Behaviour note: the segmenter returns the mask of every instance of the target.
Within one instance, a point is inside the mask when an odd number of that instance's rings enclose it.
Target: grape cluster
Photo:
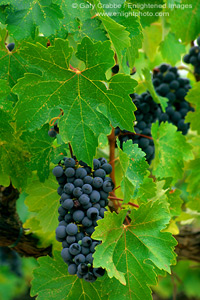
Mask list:
[[[165,112],[163,112],[160,105],[154,102],[149,92],[142,93],[141,95],[135,94],[130,95],[137,109],[135,113],[136,119],[136,125],[134,126],[135,134],[125,130],[121,131],[119,127],[115,128],[115,135],[118,136],[120,143],[120,148],[123,149],[123,143],[130,139],[140,147],[146,154],[146,159],[149,164],[154,157],[154,144],[151,135],[151,125],[158,119],[160,123],[166,121],[177,126],[178,130],[182,132],[183,135],[187,134],[189,127],[189,123],[184,123],[185,117],[188,111],[195,111],[184,98],[191,87],[189,80],[185,78],[181,78],[176,67],[173,67],[167,64],[163,64],[154,69],[153,78],[153,84],[157,93],[161,96],[168,98],[168,105]]]
[[[191,88],[189,79],[185,78],[181,78],[176,67],[173,67],[167,64],[163,64],[158,67],[154,69],[153,82],[156,92],[161,96],[168,98],[168,105],[165,113],[161,111],[158,119],[161,123],[166,121],[173,124],[177,126],[179,131],[181,131],[183,135],[187,134],[189,127],[189,123],[184,123],[185,117],[188,111],[194,111],[193,107],[190,107],[188,103],[185,99],[185,97],[190,88]]]
[[[195,68],[194,69],[196,74],[200,74],[200,37],[198,37],[197,42],[198,46],[194,46],[190,48],[189,53],[190,54],[186,54],[183,58],[183,61],[188,64],[192,64]]]
[[[130,95],[134,104],[137,108],[137,111],[135,113],[137,123],[134,128],[136,134],[134,134],[125,130],[121,131],[117,127],[115,130],[115,135],[119,135],[120,147],[121,148],[123,147],[123,143],[132,138],[133,143],[137,143],[141,149],[146,153],[146,158],[149,164],[154,156],[154,145],[153,140],[151,136],[151,127],[152,123],[156,121],[161,113],[161,109],[158,104],[154,102],[149,92],[146,92],[139,95],[135,93]]]
[[[57,136],[56,135],[59,133],[59,129],[57,124],[56,123],[53,127],[52,126],[48,132],[48,135],[53,138]]]
[[[61,197],[60,202],[61,205],[58,210],[59,214],[59,225],[56,230],[56,239],[61,242],[63,248],[61,254],[64,262],[68,264],[68,270],[69,274],[73,275],[77,274],[78,277],[90,282],[94,282],[99,277],[104,276],[105,270],[101,268],[93,268],[93,255],[95,248],[100,242],[92,239],[91,236],[95,229],[98,220],[104,218],[104,212],[108,209],[104,208],[108,205],[108,194],[113,190],[114,185],[110,177],[106,177],[106,175],[111,173],[112,168],[105,158],[93,159],[93,171],[88,165],[82,161],[77,162],[75,159],[66,157],[60,163],[60,164],[53,169],[53,173],[59,184],[58,193]]]
[[[22,264],[21,259],[19,255],[16,251],[12,250],[8,247],[0,247],[0,266],[5,266],[5,265],[9,267],[11,272],[15,273],[18,277],[22,277]]]

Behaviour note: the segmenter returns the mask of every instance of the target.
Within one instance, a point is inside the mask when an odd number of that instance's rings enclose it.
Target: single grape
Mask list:
[[[94,259],[92,256],[92,253],[89,253],[85,258],[86,263],[88,263],[92,264]]]
[[[93,184],[94,188],[100,188],[103,184],[103,179],[100,177],[95,177],[93,181]]]
[[[81,210],[76,210],[73,214],[73,218],[75,222],[81,222],[85,216],[84,212]]]
[[[77,170],[76,168],[76,173],[75,174],[76,178],[78,178],[82,179],[87,175],[87,171],[83,168],[78,168]]]
[[[92,203],[97,203],[100,199],[100,193],[97,191],[95,190],[94,189],[90,195],[90,198]]]
[[[65,261],[70,261],[72,258],[72,256],[69,251],[69,248],[63,248],[61,252],[61,255],[64,261],[67,262]]]
[[[72,194],[75,187],[74,186],[72,183],[68,183],[64,185],[64,189],[65,193],[70,194]]]
[[[58,226],[67,226],[68,225],[63,219],[59,224]]]
[[[101,208],[99,212],[99,216],[103,218],[104,216],[104,212],[108,210],[104,208]]]
[[[64,209],[61,205],[58,209],[58,213],[63,217],[65,216],[67,212],[66,209]]]
[[[114,184],[113,183],[109,181],[105,181],[103,185],[103,189],[105,193],[106,191],[108,193],[112,191],[114,187]]]
[[[112,166],[110,164],[104,163],[106,164],[103,164],[101,168],[107,173],[105,174],[110,174],[112,171]]]
[[[92,219],[91,221],[88,217],[84,217],[82,221],[82,225],[85,227],[89,227],[92,226]]]
[[[94,241],[91,246],[90,249],[90,250],[93,254],[95,251],[95,247],[100,244],[98,243],[100,242]]]
[[[94,207],[99,210],[100,210],[101,207],[99,203],[95,203],[97,204],[93,204],[93,208]],[[104,200],[103,199],[103,201],[104,201]]]
[[[91,194],[92,192],[92,186],[89,184],[85,184],[82,186],[82,190],[84,194]]]
[[[83,193],[82,188],[78,187],[75,187],[73,191],[73,193],[74,197],[79,198]]]
[[[72,199],[68,199],[64,200],[64,201],[62,205],[62,207],[68,210],[72,209],[74,205],[74,203]]]
[[[10,43],[7,45],[7,49],[11,52],[15,47],[15,43]]]
[[[104,158],[102,157],[98,159],[100,161],[101,165],[101,166],[106,163],[107,163],[107,160]]]
[[[96,278],[92,272],[89,272],[83,276],[83,279],[88,282],[92,282],[91,283],[95,281],[96,279]]]
[[[76,239],[77,241],[82,240],[84,236],[84,233],[83,232],[79,232],[78,234],[77,232]]]
[[[149,144],[149,139],[143,137],[139,139],[139,147],[143,148],[142,149],[148,146]]]
[[[104,179],[106,176],[106,172],[102,169],[97,169],[94,173],[94,177],[99,177]]]
[[[75,161],[73,158],[70,158],[66,157],[64,161],[64,165],[67,167],[73,167],[71,168],[75,167],[76,162]]]
[[[89,196],[87,194],[83,194],[79,197],[79,201],[81,205],[85,205],[89,204],[90,200]]]
[[[52,171],[54,176],[57,177],[61,177],[62,176],[64,172],[62,167],[61,166],[57,166],[55,167],[54,167],[53,171]]]
[[[109,194],[107,193],[109,192],[106,192],[102,190],[101,189],[100,194],[101,199],[106,200],[107,199]]]
[[[65,215],[65,220],[67,224],[68,222],[68,225],[71,221],[72,223],[72,215],[69,213]]]
[[[113,74],[117,74],[119,71],[119,65],[117,64],[113,67],[112,68],[112,72]]]
[[[74,262],[77,264],[75,265],[79,265],[81,263],[85,263],[86,259],[84,255],[83,254],[79,254],[74,257]]]
[[[74,256],[78,255],[81,251],[81,247],[78,243],[74,243],[70,245],[69,250],[70,254],[74,255]]]
[[[62,247],[65,248],[69,248],[69,243],[68,245],[67,241],[63,241],[62,243]]]
[[[48,132],[48,135],[52,138],[56,137],[57,133],[54,129],[51,128]]]
[[[74,236],[67,236],[66,240],[68,244],[71,244],[76,242],[76,237]]]
[[[77,269],[80,274],[82,274],[82,275],[87,273],[88,272],[88,268],[86,263],[81,263],[78,265],[78,269]]]
[[[86,176],[86,178],[85,176],[83,180],[84,184],[88,184],[92,185],[93,179],[91,176]]]
[[[60,227],[59,225],[56,229],[56,235],[58,238],[62,238],[61,239],[66,237],[66,227],[62,225]]]
[[[74,183],[73,183],[75,187],[82,187],[83,185],[84,184],[82,179],[75,179]]]
[[[68,267],[68,271],[70,275],[75,275],[77,271],[77,265],[75,264],[70,264]]]
[[[66,231],[68,235],[72,235],[72,236],[77,234],[78,233],[78,229],[77,225],[76,225],[72,223],[71,223],[67,225],[66,230]]]
[[[170,65],[165,64],[161,64],[159,68],[162,73],[166,72],[168,70],[169,66]]]
[[[92,239],[89,237],[84,237],[82,240],[82,245],[85,247],[90,247],[92,244]]]
[[[67,177],[73,177],[75,175],[75,171],[74,168],[69,167],[67,168],[66,168],[65,172],[64,172]]]

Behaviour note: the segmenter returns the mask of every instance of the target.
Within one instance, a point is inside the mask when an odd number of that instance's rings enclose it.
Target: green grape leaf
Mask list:
[[[160,49],[163,59],[164,59],[172,65],[175,65],[180,59],[182,53],[185,53],[185,46],[182,44],[180,42],[175,36],[173,33],[169,32],[166,36],[164,40],[160,45]]]
[[[43,232],[51,232],[55,230],[58,224],[58,214],[59,200],[59,196],[57,193],[58,184],[55,179],[53,175],[51,175],[48,180],[42,183],[38,180],[34,180],[26,187],[26,191],[28,195],[25,201],[29,211],[38,213],[35,217],[40,223]]]
[[[124,29],[126,29],[126,28],[109,17],[108,16],[105,12],[99,0],[94,0],[95,8],[102,23],[112,43],[117,55],[119,65],[123,64],[122,63],[122,52],[126,49],[130,47],[130,36],[129,38],[130,33]]]
[[[195,39],[199,33],[200,23],[200,1],[198,0],[192,0],[188,2],[188,0],[182,0],[180,6],[169,11],[169,21],[171,25],[171,31],[174,32],[178,39],[181,39],[183,42],[188,43]],[[181,6],[185,7],[185,9],[181,9]]]
[[[52,145],[53,140],[48,134],[49,126],[50,125],[46,124],[40,129],[32,132],[25,132],[22,136],[21,138],[24,142],[26,144],[31,156],[29,166],[32,171],[37,170],[38,178],[39,176],[40,181],[44,182],[44,180],[48,178],[49,174],[49,168],[50,162],[56,159],[56,156],[64,150],[67,146],[63,147],[63,145],[56,148],[56,147]]]
[[[153,180],[152,178],[146,177],[144,179],[137,192],[135,196],[134,194],[134,199],[138,199],[137,200],[139,204],[146,203],[156,195],[156,184]]]
[[[12,0],[8,3],[12,6],[7,12],[8,14],[6,22],[8,25],[7,27],[11,35],[18,40],[27,38],[31,36],[34,37],[36,28],[38,27],[40,32],[45,36],[49,36],[54,33],[58,29],[60,24],[58,20],[64,18],[60,8],[60,7],[51,0],[41,0],[40,2],[36,1],[27,1],[25,2],[21,0]]]
[[[101,266],[106,269],[110,278],[114,277],[126,286],[120,286],[121,295],[120,299],[152,299],[149,285],[155,285],[156,281],[156,274],[154,271],[153,265],[162,270],[170,272],[170,264],[174,261],[175,255],[173,251],[176,242],[170,233],[165,233],[161,232],[169,222],[170,218],[169,212],[164,204],[158,202],[144,204],[137,210],[132,210],[129,216],[131,220],[129,225],[123,224],[127,211],[122,210],[119,214],[106,212],[104,219],[98,221],[98,226],[96,227],[92,237],[98,240],[102,240],[102,244],[98,245],[94,254],[94,267]],[[119,294],[119,288],[113,291],[113,299],[116,299],[116,294]]]
[[[154,23],[156,24],[151,24],[151,26],[144,29],[144,37],[143,46],[145,53],[151,62],[153,62],[154,61],[157,54],[158,47],[162,40],[162,27],[160,23]]]
[[[183,201],[180,197],[181,193],[181,191],[177,189],[174,190],[169,191],[168,190],[166,194],[167,196],[167,200],[170,206],[169,208],[171,216],[173,217],[175,216],[179,216],[181,213],[181,207],[183,203]]]
[[[8,97],[11,91],[11,89],[6,80],[4,80],[0,79],[0,109],[4,110],[5,111],[11,111],[12,109],[13,102],[8,99]]]
[[[17,188],[25,187],[27,180],[28,176],[30,176],[30,171],[27,166],[27,163],[29,158],[29,154],[27,151],[26,146],[19,138],[16,134],[11,124],[12,120],[10,115],[2,110],[0,110],[0,185],[7,186],[9,185],[11,180],[13,185]]]
[[[109,125],[110,121],[114,127],[118,126],[129,130],[133,130],[134,113],[135,107],[129,95],[133,90],[136,85],[136,81],[129,76],[121,74],[114,76],[108,81],[108,89],[105,84],[106,80],[105,73],[109,67],[112,67],[114,63],[113,56],[109,41],[94,43],[86,37],[78,47],[77,58],[85,63],[85,70],[80,71],[69,68],[69,62],[72,51],[67,42],[60,39],[55,40],[55,46],[46,48],[39,44],[35,45],[27,43],[27,48],[23,53],[32,64],[39,65],[43,72],[43,77],[33,74],[26,74],[24,78],[20,79],[13,89],[13,92],[19,95],[19,100],[15,109],[15,116],[17,124],[17,128],[23,130],[33,130],[39,127],[52,117],[52,110],[63,108],[64,114],[59,123],[60,133],[65,142],[70,141],[75,154],[77,158],[91,164],[98,145],[98,137],[101,133],[108,134],[111,129]],[[99,110],[102,109],[103,113]],[[105,113],[107,117],[103,115]]]
[[[200,171],[199,173],[200,167],[200,158],[196,158],[196,159],[190,162],[189,163],[187,166],[186,180],[187,184],[187,190],[189,194],[189,198],[191,199],[191,202],[195,202],[198,203],[199,211],[200,209]],[[190,206],[191,208],[191,204],[190,202]],[[194,204],[193,206],[195,206],[195,203]]]
[[[200,135],[200,107],[199,98],[200,86],[200,82],[196,82],[198,83],[195,83],[193,88],[190,90],[189,91],[186,96],[186,100],[191,103],[195,106],[195,112],[188,112],[187,116],[186,117],[185,122],[189,122],[190,124],[191,129],[197,131]]]
[[[145,159],[145,153],[139,148],[137,144],[133,144],[131,139],[125,143],[123,143],[123,152],[120,148],[119,151],[119,156],[120,162],[123,172],[123,179],[121,184],[124,195],[124,203],[128,203],[133,197],[134,191],[136,193],[140,186],[143,182],[144,178],[150,173],[146,170],[148,169],[148,164]]]
[[[92,14],[91,15],[93,6],[91,5],[84,0],[73,0],[71,3],[66,1],[60,0],[56,0],[53,2],[60,6],[60,8],[63,14],[64,18],[60,20],[60,22],[64,29],[68,31],[70,33],[74,33],[76,34],[77,29],[78,31],[78,26],[85,21],[91,18]],[[93,10],[93,15],[95,14]],[[89,36],[91,39],[90,35]]]
[[[1,30],[0,28],[0,67],[1,71],[0,75],[0,79],[6,80],[8,84],[12,87],[15,83],[16,84],[18,79],[24,76],[24,73],[30,72],[35,73],[40,73],[38,69],[37,68],[27,64],[27,61],[20,54],[20,50],[23,46],[24,45],[17,46],[16,44],[14,49],[11,53],[5,46],[6,30]]]
[[[106,33],[102,25],[102,23],[99,19],[95,18],[91,19],[92,18],[85,20],[81,26],[81,27],[77,34],[75,35],[75,39],[78,40],[83,38],[84,37],[90,37],[90,39],[97,41],[101,41],[103,42],[107,40],[108,40]]]
[[[154,88],[151,77],[151,75],[150,71],[146,68],[145,67],[142,71],[145,77],[145,80],[144,85],[145,85],[147,89],[150,93],[152,97],[155,102],[160,104],[162,108],[162,109],[165,113],[165,109],[167,106],[168,99],[157,95]]]
[[[98,300],[102,300],[101,295],[102,284],[100,279],[93,283],[89,283],[81,279],[76,276],[69,275],[67,271],[67,264],[64,263],[62,258],[60,252],[56,251],[54,253],[54,257],[52,258],[48,256],[39,258],[38,261],[40,266],[34,270],[33,275],[32,285],[31,292],[31,296],[38,295],[36,300],[70,300],[72,299],[89,300],[93,299]]]
[[[185,135],[184,137],[181,132],[177,131],[177,127],[171,124],[162,122],[159,127],[158,121],[152,125],[152,136],[154,140],[155,148],[155,154],[153,174],[157,177],[162,178],[168,177],[172,177],[174,183],[181,178],[183,174],[184,161],[187,161],[193,159],[192,148],[186,141]]]

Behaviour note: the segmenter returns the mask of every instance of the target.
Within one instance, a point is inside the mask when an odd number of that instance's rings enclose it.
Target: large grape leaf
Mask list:
[[[43,232],[51,232],[55,230],[58,224],[58,214],[59,200],[59,196],[57,193],[58,184],[51,174],[48,180],[42,183],[38,180],[33,180],[26,188],[26,192],[28,195],[25,202],[28,207],[29,211],[37,213],[35,217],[40,223]]]
[[[13,127],[11,125],[12,119],[10,114],[0,110],[0,184],[4,186],[8,186],[11,180],[13,185],[17,188],[25,187],[27,179],[30,175],[30,171],[27,166],[27,163],[29,158],[29,154],[27,150],[26,146],[19,138],[16,134]]]
[[[145,153],[139,148],[137,144],[133,144],[131,139],[125,143],[123,143],[123,152],[120,148],[119,151],[119,157],[121,166],[123,171],[122,188],[124,195],[124,202],[127,203],[133,198],[134,191],[136,193],[140,186],[143,182],[144,178],[150,173],[146,170],[148,169],[148,165],[145,159]]]
[[[92,300],[90,299],[100,300],[105,299],[101,297],[102,282],[99,280],[93,283],[90,283],[80,279],[76,276],[69,275],[67,271],[67,264],[64,263],[62,258],[60,252],[56,251],[54,253],[54,258],[50,258],[49,256],[39,258],[38,261],[40,266],[34,270],[33,274],[34,278],[32,282],[31,296],[38,295],[36,300],[69,300],[73,299],[86,300]]]
[[[30,159],[29,166],[32,171],[37,170],[37,173],[39,178],[42,182],[49,177],[49,166],[51,161],[55,159],[58,154],[65,150],[67,146],[65,145],[60,146],[56,148],[56,147],[52,145],[53,140],[48,134],[49,126],[50,125],[46,124],[40,129],[32,132],[26,132],[22,135],[21,139],[25,142],[30,153]]]
[[[4,30],[0,29],[0,67],[1,71],[0,74],[0,79],[2,79],[6,80],[11,87],[15,84],[16,84],[18,79],[24,76],[24,73],[30,72],[35,73],[40,73],[38,69],[28,64],[26,60],[20,54],[20,48],[24,46],[23,45],[17,46],[17,44],[12,52],[11,52],[6,48],[5,44],[6,34],[7,34],[5,28]]]
[[[80,71],[69,68],[69,61],[71,57],[72,49],[68,47],[68,42],[58,39],[55,42],[55,46],[46,48],[39,44],[35,45],[27,43],[27,49],[23,50],[23,54],[31,64],[39,65],[43,72],[43,77],[31,74],[26,74],[24,78],[20,79],[12,90],[19,95],[20,100],[17,105],[15,111],[15,116],[17,124],[17,128],[23,130],[33,130],[39,127],[52,117],[52,110],[63,108],[64,114],[59,123],[60,132],[64,141],[70,141],[77,158],[91,164],[94,155],[98,144],[98,136],[102,133],[108,134],[110,131],[110,121],[113,126],[133,130],[134,112],[135,108],[129,95],[133,90],[136,85],[136,81],[129,76],[121,74],[112,77],[108,83],[109,87],[105,85],[106,80],[105,73],[109,67],[112,67],[114,63],[113,56],[109,41],[94,43],[86,37],[78,47],[77,58],[85,62],[85,70]]]
[[[101,6],[101,1],[97,0],[94,0],[95,8],[102,23],[112,43],[117,55],[118,61],[118,62],[121,66],[122,62],[122,52],[126,49],[130,47],[130,36],[129,38],[130,33],[126,30],[125,31],[126,28],[109,17],[108,18],[108,14],[104,11],[102,4]]]
[[[107,269],[108,275],[110,278],[114,277],[127,286],[120,286],[120,299],[143,299],[147,300],[151,299],[151,294],[149,286],[156,284],[156,275],[154,271],[153,265],[160,269],[170,272],[170,265],[174,260],[175,255],[173,249],[176,244],[175,240],[170,233],[165,233],[161,232],[166,226],[171,218],[165,204],[157,202],[149,202],[140,206],[139,210],[132,210],[129,216],[131,220],[129,225],[123,224],[127,211],[122,210],[119,214],[106,212],[104,219],[98,221],[98,226],[96,227],[92,237],[98,240],[102,240],[102,244],[97,247],[94,255],[94,267],[101,266]],[[116,299],[116,295],[119,294],[119,288],[113,289],[112,299]]]
[[[175,65],[178,60],[179,62],[182,53],[185,53],[185,46],[182,44],[180,42],[175,36],[173,33],[169,32],[166,36],[164,40],[160,45],[160,49],[163,59],[164,59],[168,62],[173,65]]]
[[[177,131],[177,127],[171,124],[162,122],[159,127],[158,121],[152,125],[152,136],[154,140],[155,148],[155,154],[153,174],[159,178],[172,177],[174,182],[182,178],[183,173],[184,161],[187,161],[193,159],[192,147],[186,142],[186,138],[182,134],[181,132]]]
[[[13,0],[7,1],[1,0],[0,5],[8,4],[12,7],[7,8],[7,17],[6,21],[7,27],[11,35],[13,35],[16,39],[21,40],[19,39],[24,39],[31,36],[34,37],[35,33],[36,27],[39,27],[39,31],[46,36],[48,36],[55,33],[56,30],[59,29],[59,19],[62,19],[63,17],[60,7],[51,0],[29,1],[17,0]]]
[[[197,131],[200,135],[200,103],[199,99],[200,87],[200,82],[196,82],[198,83],[195,83],[193,88],[190,90],[189,91],[186,96],[186,100],[191,103],[194,104],[195,108],[195,112],[188,112],[187,116],[186,117],[185,122],[190,122],[190,125],[191,129]]]
[[[171,25],[172,32],[174,32],[177,38],[181,39],[183,42],[188,43],[196,38],[199,33],[200,23],[200,0],[182,0],[182,1],[179,7],[172,9],[174,10],[169,10],[169,21]],[[180,10],[181,6],[186,8],[185,9],[181,9]]]

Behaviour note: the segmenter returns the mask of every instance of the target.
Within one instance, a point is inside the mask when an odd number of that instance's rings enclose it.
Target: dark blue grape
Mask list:
[[[66,240],[68,244],[71,244],[76,242],[76,237],[74,236],[67,236]]]
[[[57,177],[61,177],[62,176],[64,172],[62,167],[61,166],[57,166],[55,167],[54,167],[53,171],[52,171],[54,176]]]
[[[76,168],[76,173],[75,174],[76,178],[78,178],[82,179],[87,175],[87,171],[83,168],[78,168],[77,170]]]
[[[79,254],[74,257],[74,262],[78,265],[81,263],[85,263],[86,259],[84,255],[83,254]]]
[[[67,241],[63,241],[62,243],[62,247],[65,248],[69,248],[69,243],[68,245]]]
[[[94,173],[94,177],[100,177],[104,179],[106,176],[106,172],[102,169],[97,169]]]
[[[100,188],[103,184],[103,179],[100,177],[95,177],[93,181],[93,186],[96,188]]]
[[[109,192],[106,192],[102,190],[101,189],[100,194],[101,199],[106,200],[107,199],[109,194],[107,193]]]
[[[83,236],[84,238],[84,233],[83,232],[79,232],[78,234],[77,232],[76,239],[77,241],[82,240]]]
[[[72,199],[68,199],[64,200],[64,202],[62,203],[62,207],[68,210],[72,209],[74,205],[74,203]]]
[[[77,265],[75,264],[70,264],[68,267],[68,271],[70,275],[75,275],[77,272]]]
[[[72,183],[68,183],[64,185],[64,189],[65,193],[70,194],[72,194],[75,187],[74,186]]]
[[[103,185],[103,190],[108,193],[109,192],[111,192],[112,191],[114,187],[113,183],[109,181],[105,181]]]
[[[81,247],[78,243],[74,243],[70,245],[69,250],[70,254],[74,255],[74,256],[78,255],[81,251]]]
[[[58,213],[63,217],[65,216],[67,212],[66,209],[64,209],[61,205],[58,209]]]
[[[81,247],[81,253],[84,255],[86,255],[90,253],[90,248],[82,246]]]
[[[100,168],[101,164],[99,160],[97,159],[93,159],[93,169],[96,170]]]
[[[77,225],[76,225],[72,223],[71,223],[67,225],[66,230],[66,231],[68,235],[72,235],[72,236],[77,234],[78,233],[78,229]]]
[[[77,269],[79,274],[83,274],[82,275],[87,273],[88,272],[88,268],[86,263],[81,263],[78,265],[78,269]]]
[[[82,240],[82,246],[86,247],[90,247],[92,244],[92,239],[89,237],[84,237]]]
[[[104,216],[104,212],[108,210],[104,208],[101,208],[99,212],[99,216],[103,218]]]
[[[101,168],[107,173],[105,174],[110,174],[112,171],[112,166],[109,164],[103,164]]]
[[[79,198],[83,193],[82,188],[78,187],[76,187],[75,189],[74,187],[73,193],[74,197]]]
[[[88,217],[84,217],[82,221],[82,225],[85,227],[89,227],[92,226],[92,219],[91,221]]]
[[[72,258],[72,256],[69,251],[69,248],[63,248],[61,252],[61,255],[64,261],[67,262],[65,261],[70,261]]]
[[[15,43],[10,43],[7,45],[7,49],[11,52],[15,47]]]
[[[75,161],[73,158],[67,158],[67,156],[64,160],[64,165],[67,167],[73,167],[71,168],[75,167],[76,162]]]
[[[60,227],[59,225],[56,229],[56,235],[58,238],[62,238],[61,239],[66,237],[66,227],[62,225]]]
[[[69,224],[72,220],[72,215],[69,213],[65,215],[65,221]]]
[[[68,177],[73,177],[75,175],[75,171],[74,168],[68,167],[65,171],[65,175]]]
[[[81,205],[87,205],[90,201],[90,199],[88,195],[87,194],[83,194],[79,197],[79,201]]]
[[[100,193],[97,191],[95,190],[94,189],[90,195],[90,198],[92,203],[97,203],[100,199]]]
[[[52,138],[56,137],[57,133],[52,127],[48,132],[48,135]]]
[[[92,256],[92,253],[89,253],[85,258],[86,263],[88,263],[92,264],[94,259]]]
[[[107,160],[104,158],[102,157],[98,159],[100,161],[101,165],[101,166],[106,163],[107,163]]]
[[[84,194],[91,194],[92,192],[92,186],[89,184],[85,184],[82,186],[82,190]]]
[[[76,210],[73,214],[73,218],[75,222],[81,222],[85,216],[84,212],[81,210]]]
[[[88,282],[92,282],[91,283],[95,281],[96,279],[95,275],[91,272],[89,272],[83,276],[83,279]]]
[[[83,181],[85,184],[89,184],[92,185],[93,179],[91,176],[86,176],[83,180]]]
[[[105,273],[105,269],[101,268],[95,268],[94,267],[93,272],[96,277],[102,277]]]
[[[75,187],[82,187],[83,185],[84,184],[82,179],[75,179],[74,183],[73,183]]]

